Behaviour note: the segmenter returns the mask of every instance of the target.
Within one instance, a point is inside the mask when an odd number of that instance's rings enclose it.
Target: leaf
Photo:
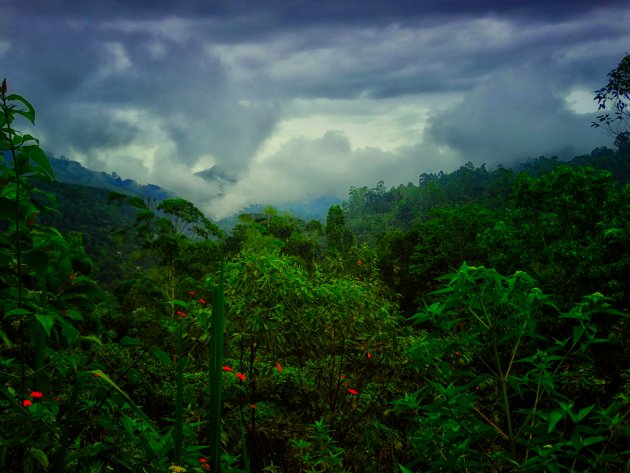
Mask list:
[[[52,179],[54,179],[54,172],[52,167],[47,157],[42,149],[37,145],[29,145],[21,148],[21,154],[28,157],[42,168],[46,175]]]
[[[170,354],[158,349],[156,349],[152,351],[153,356],[159,361],[163,363],[168,364],[171,362],[171,358]]]
[[[87,336],[80,336],[79,339],[93,342],[99,345],[102,345],[102,342],[98,336],[93,335],[89,335]]]
[[[69,346],[73,345],[79,337],[80,333],[76,328],[66,322],[65,324],[63,324],[62,334],[66,339]]]
[[[20,315],[28,315],[32,313],[31,311],[24,309],[15,309],[8,311],[6,314],[6,316]]]
[[[127,401],[131,407],[136,413],[146,424],[151,430],[153,432],[159,435],[157,430],[150,419],[146,415],[120,387],[107,375],[100,369],[88,371],[104,381],[112,387],[122,395]]]
[[[27,110],[23,110],[13,109],[13,112],[21,115],[25,117],[33,124],[35,119],[35,112],[34,108],[26,99],[19,95],[15,94],[12,94],[7,97],[7,101],[18,101],[22,103],[26,106]]]
[[[401,471],[401,473],[413,473],[412,470],[411,470],[407,468],[402,465],[398,465]]]
[[[51,315],[45,314],[35,314],[36,319],[38,320],[46,332],[49,338],[51,334],[51,330],[54,323],[54,319]]]
[[[569,412],[570,415],[573,422],[577,423],[581,421],[592,411],[595,406],[594,404],[579,410],[580,411],[576,414],[571,413],[573,412]]]
[[[548,419],[548,423],[549,421],[547,432],[548,434],[552,432],[559,421],[563,419],[563,413],[564,412],[556,410],[558,411],[554,411],[549,415]]]
[[[40,449],[35,448],[31,448],[29,452],[30,452],[31,455],[43,468],[47,470],[49,466],[49,461],[47,456],[45,452]]]
[[[582,443],[585,447],[590,445],[604,441],[606,438],[603,436],[597,436],[595,437],[591,437],[584,439]]]
[[[133,338],[126,336],[124,336],[119,342],[120,345],[125,346],[137,346],[142,345],[142,341],[138,339]]]
[[[4,331],[0,329],[0,339],[2,339],[2,340],[8,348],[12,348],[13,344],[12,343]]]

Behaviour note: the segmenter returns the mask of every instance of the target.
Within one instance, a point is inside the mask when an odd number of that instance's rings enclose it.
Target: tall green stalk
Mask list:
[[[181,465],[182,448],[183,440],[183,371],[184,367],[183,346],[183,326],[184,322],[183,319],[179,321],[178,334],[178,354],[176,372],[176,383],[177,387],[176,392],[175,420],[174,435],[175,458],[174,459],[176,465]]]
[[[0,97],[2,101],[2,108],[6,125],[6,132],[13,163],[16,181],[15,212],[16,234],[17,286],[17,309],[20,310],[19,320],[21,373],[20,380],[20,397],[22,400],[26,396],[25,377],[25,345],[24,316],[21,312],[23,305],[23,299],[22,290],[23,286],[22,279],[22,263],[21,240],[20,201],[20,175],[13,137],[14,132],[11,128],[11,124],[12,118],[9,113],[9,108],[6,94],[7,90],[6,79],[4,79],[1,86],[0,93]]]
[[[212,472],[220,473],[221,467],[220,459],[221,447],[221,421],[222,399],[222,376],[224,337],[224,263],[222,258],[218,285],[215,288],[212,314],[211,335],[209,349],[209,375],[211,392],[210,395],[209,418],[209,446],[210,450],[209,461]]]

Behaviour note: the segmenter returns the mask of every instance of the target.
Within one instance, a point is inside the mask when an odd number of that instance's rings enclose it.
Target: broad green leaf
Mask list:
[[[35,314],[36,319],[38,320],[46,332],[49,338],[51,334],[51,330],[54,323],[54,319],[51,315],[45,314]]]
[[[33,106],[23,97],[19,95],[15,94],[10,94],[12,95],[7,96],[7,101],[18,101],[25,105],[28,110],[21,110],[13,108],[12,112],[21,115],[28,119],[34,125],[35,117],[35,111]]]

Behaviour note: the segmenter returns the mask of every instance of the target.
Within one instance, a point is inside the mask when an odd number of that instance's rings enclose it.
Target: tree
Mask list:
[[[355,242],[352,232],[346,227],[344,214],[340,205],[334,205],[330,207],[328,212],[325,230],[327,238],[327,249],[330,254],[342,254],[352,247]]]
[[[630,113],[627,108],[630,102],[630,55],[626,55],[621,61],[618,66],[607,75],[609,80],[606,86],[596,91],[595,99],[598,103],[598,110],[611,110],[611,112],[605,112],[597,117],[597,121],[593,122],[591,126],[596,128],[601,126],[605,126],[609,132],[615,136],[615,145],[622,151],[630,146]]]

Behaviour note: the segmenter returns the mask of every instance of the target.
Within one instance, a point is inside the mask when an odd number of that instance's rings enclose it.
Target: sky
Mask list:
[[[6,77],[10,92],[25,96],[37,109],[35,133],[46,152],[71,158],[96,171],[114,172],[143,184],[155,183],[189,200],[213,218],[225,217],[251,204],[277,205],[324,196],[347,197],[350,187],[373,186],[382,179],[388,187],[417,182],[423,172],[452,171],[469,161],[492,169],[542,155],[570,158],[599,146],[612,146],[613,137],[589,126],[597,111],[592,92],[606,85],[606,76],[630,50],[630,3],[618,0],[511,1],[507,0],[150,0],[0,0],[0,77]],[[195,174],[213,168],[213,180]]]

